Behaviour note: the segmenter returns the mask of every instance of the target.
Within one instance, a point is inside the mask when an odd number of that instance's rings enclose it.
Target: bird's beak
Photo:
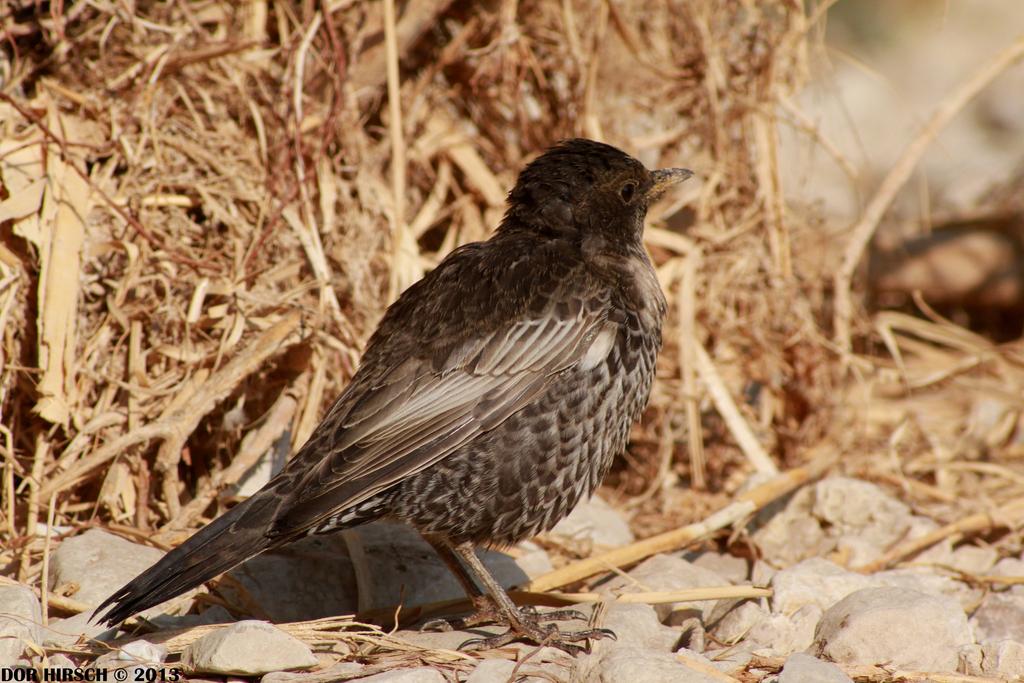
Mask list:
[[[669,188],[686,180],[694,174],[691,170],[682,168],[670,168],[656,170],[651,173],[654,182],[647,193],[648,200],[652,202],[662,196]]]

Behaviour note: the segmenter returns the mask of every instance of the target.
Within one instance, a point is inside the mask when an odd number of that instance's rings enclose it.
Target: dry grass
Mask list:
[[[823,449],[839,454],[844,470],[896,489],[918,509],[950,524],[998,509],[1024,492],[1020,440],[1024,354],[1019,342],[999,346],[937,317],[864,313],[859,265],[865,228],[851,237],[841,226],[824,225],[811,209],[787,205],[778,166],[777,129],[781,122],[816,135],[793,101],[818,50],[826,4],[724,2],[622,3],[597,0],[505,0],[491,5],[435,0],[400,5],[393,24],[388,2],[82,2],[59,5],[16,0],[0,12],[6,38],[0,69],[0,398],[3,463],[0,564],[6,574],[38,586],[53,535],[99,523],[159,544],[171,543],[223,509],[222,493],[284,433],[299,446],[352,373],[362,346],[389,300],[457,245],[484,238],[500,218],[505,192],[525,160],[556,139],[581,134],[621,145],[651,166],[686,164],[701,176],[652,214],[647,241],[672,304],[652,405],[607,486],[644,534],[674,529],[722,507],[751,472],[793,467]],[[1019,553],[1020,540],[988,523],[955,527]]]

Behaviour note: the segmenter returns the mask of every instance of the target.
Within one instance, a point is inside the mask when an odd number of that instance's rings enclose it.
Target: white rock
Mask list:
[[[883,531],[874,531],[870,533],[852,532],[835,538],[835,554],[845,557],[848,565],[854,567],[862,565],[877,559],[880,555],[880,549],[891,546],[892,542]],[[914,538],[908,527],[902,530],[901,537],[907,539]],[[934,562],[934,560],[919,560],[923,562]]]
[[[794,564],[808,558],[824,555],[834,550],[837,542],[826,535],[818,520],[812,517],[809,512],[801,509],[801,505],[809,497],[810,489],[803,489],[795,494],[789,506],[784,510],[770,519],[753,533],[753,539],[761,550],[764,557],[784,566]]]
[[[995,674],[1010,680],[1020,681],[1024,676],[1024,644],[1011,640],[1004,640],[997,642],[986,643],[981,646],[982,652],[982,672],[986,674]]]
[[[969,545],[963,545],[954,550],[948,564],[952,567],[967,574],[976,575],[983,575],[993,567],[999,559],[998,553],[994,548]]]
[[[260,679],[260,683],[331,683],[336,680],[347,680],[364,668],[364,665],[356,662],[342,662],[313,673],[290,672],[282,671],[267,673]],[[190,677],[190,681],[194,682],[196,680]]]
[[[504,659],[485,659],[481,661],[465,680],[464,683],[508,683],[512,681],[516,683],[550,683],[554,681],[568,681],[568,668],[549,664],[537,665],[532,655],[529,660],[522,662],[516,669],[516,661]]]
[[[727,580],[707,569],[696,566],[677,556],[659,554],[649,558],[628,573],[628,577],[618,577],[601,586],[598,591],[602,593],[618,594],[648,591],[669,591],[689,588],[730,585]],[[717,601],[710,600],[697,602],[681,602],[654,606],[662,622],[671,617],[670,623],[678,624],[692,616],[698,616],[707,622],[716,606]]]
[[[628,524],[621,514],[596,495],[578,504],[569,515],[557,523],[549,533],[554,536],[562,536],[577,542],[588,542],[599,548],[619,547],[633,542],[635,538]]]
[[[874,586],[890,586],[898,588],[917,591],[941,597],[948,597],[957,601],[966,610],[974,608],[982,597],[983,593],[980,588],[973,588],[948,576],[942,575],[927,567],[905,567],[876,573],[870,576]]]
[[[426,667],[417,667],[419,668],[402,669],[390,671],[359,679],[360,683],[445,683],[445,678],[437,669]]]
[[[881,522],[889,522],[894,519],[904,520],[912,515],[908,506],[891,496],[875,484],[851,478],[839,476],[831,476],[817,483],[814,488],[814,500],[812,511],[819,519],[844,530],[858,530]]]
[[[753,601],[744,601],[736,606],[722,617],[715,625],[712,632],[717,640],[726,644],[734,644],[745,638],[752,629],[759,623],[770,618],[771,613],[757,602]]]
[[[953,544],[951,538],[946,538],[916,554],[913,559],[915,563],[925,564],[949,565],[953,559]],[[903,540],[916,539],[931,533],[938,528],[938,523],[929,518],[914,515],[910,519],[910,523]],[[878,548],[871,550],[872,555],[879,555]]]
[[[88,668],[96,670],[125,669],[134,669],[133,665],[124,662],[118,659],[118,653],[115,651],[107,651],[89,664]]]
[[[667,653],[627,646],[618,646],[610,649],[602,658],[597,670],[597,679],[604,683],[717,683],[721,680],[708,673],[702,673],[682,663],[676,654]],[[701,657],[708,667],[713,667],[709,661]]]
[[[282,670],[310,668],[317,665],[317,660],[308,646],[285,632],[265,622],[257,621],[242,621],[210,633],[188,646],[182,654],[182,664],[192,671],[250,676]]]
[[[829,535],[837,539],[837,549],[850,551],[850,565],[855,566],[874,560],[895,541],[910,536],[908,532],[912,523],[912,515],[908,506],[890,495],[874,484],[846,477],[834,476],[823,480],[815,485],[812,512],[815,517],[827,526]]]
[[[805,605],[813,604],[825,610],[852,593],[872,586],[872,580],[867,576],[846,570],[827,560],[820,558],[811,558],[776,573],[770,581],[775,594],[771,597],[772,612],[778,614],[792,614]]]
[[[49,647],[62,648],[70,648],[80,641],[110,639],[116,635],[118,629],[91,622],[92,612],[83,612],[67,618],[50,620],[43,634],[43,644]]]
[[[976,636],[979,642],[1008,640],[1024,638],[1024,597],[1009,593],[990,593],[984,599],[972,615],[971,622],[974,627]]]
[[[1024,560],[1012,557],[1006,557],[998,560],[996,564],[985,574],[991,576],[1024,576]]]
[[[71,596],[76,600],[94,607],[159,560],[165,554],[158,549],[137,544],[98,529],[91,529],[82,534],[65,540],[57,548],[51,557],[49,572],[49,584],[53,590],[71,582],[79,587]],[[154,608],[153,613],[162,613],[163,610]]]
[[[118,649],[118,659],[123,661],[138,662],[158,664],[163,663],[166,659],[168,654],[168,650],[166,646],[161,644],[154,644],[142,639],[124,644]]]
[[[836,665],[802,653],[794,653],[787,658],[778,679],[778,683],[852,683],[852,679]]]
[[[958,670],[973,676],[983,676],[982,663],[983,658],[981,645],[973,643],[959,647],[958,655],[959,661]]]
[[[720,669],[716,662],[711,661],[706,655],[686,648],[680,648],[675,652],[675,656],[678,661],[683,664],[695,674],[699,676],[695,681],[703,681],[706,676],[710,676],[715,680],[721,680],[720,675],[717,673]]]
[[[39,645],[43,643],[42,618],[40,602],[30,587],[24,585],[3,583],[0,587],[0,667],[14,666],[21,656],[28,643]]]
[[[919,537],[935,528],[935,523],[925,518],[913,516],[907,506],[874,484],[845,477],[831,477],[793,495],[782,510],[769,517],[762,513],[756,516],[753,537],[767,559],[784,566],[791,565],[806,559],[823,556],[834,550],[844,551],[850,555],[850,564],[855,566],[874,560],[897,540]],[[935,557],[926,561],[937,561]]]
[[[742,673],[746,671],[750,662],[753,658],[755,649],[751,644],[745,642],[723,649],[713,650],[709,649],[703,654],[710,659],[712,663],[719,671],[735,678],[740,677]]]
[[[813,653],[837,662],[863,664],[887,664],[895,667],[937,672],[957,670],[959,647],[973,642],[966,616],[960,606],[953,600],[895,588],[868,588],[849,595],[826,611],[816,631]]]
[[[511,679],[516,663],[505,659],[485,659],[479,663],[466,679],[464,683],[506,683]]]
[[[1009,557],[1001,559],[985,574],[989,576],[1014,577],[1020,577],[1024,576],[1024,560]],[[1011,586],[1007,592],[1016,595],[1024,596],[1024,584],[1016,584]]]
[[[661,623],[657,613],[652,606],[645,604],[611,603],[605,613],[602,627],[612,630],[616,635],[616,644],[635,646],[662,652],[671,652],[680,638],[680,632]]]
[[[771,656],[787,656],[796,652],[805,650],[813,644],[817,627],[823,615],[823,610],[817,605],[809,604],[802,607],[791,615],[773,614],[755,624],[748,633],[746,641],[759,648],[757,653]]]
[[[126,643],[119,648],[117,657],[123,661],[143,661],[148,664],[162,664],[167,657],[167,645],[156,645],[146,640],[133,640],[132,642]]]
[[[141,681],[150,680],[151,671],[156,671],[161,664],[154,662],[143,662],[130,655],[123,654],[120,650],[110,650],[89,664],[89,668],[99,671],[123,670],[124,681]],[[108,680],[116,680],[114,676],[108,674]],[[116,679],[120,680],[120,675]]]

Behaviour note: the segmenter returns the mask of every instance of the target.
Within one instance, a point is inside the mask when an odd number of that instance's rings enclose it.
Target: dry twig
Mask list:
[[[882,182],[867,206],[862,217],[852,229],[843,254],[842,262],[834,277],[834,294],[835,298],[833,323],[835,344],[843,354],[849,354],[852,349],[851,325],[854,315],[852,296],[852,282],[854,273],[882,217],[900,189],[904,186],[918,162],[940,131],[961,111],[963,107],[1000,74],[1024,56],[1024,35],[1020,37],[984,65],[942,101],[924,128],[908,146]]]
[[[145,426],[133,433],[126,434],[79,460],[67,471],[58,474],[43,485],[39,495],[47,497],[66,488],[130,447],[155,438],[164,439],[161,449],[165,475],[178,462],[183,444],[199,422],[211,409],[251,373],[260,368],[269,357],[299,340],[298,333],[301,316],[296,312],[285,316],[255,339],[250,346],[211,376],[194,394],[187,405],[179,407],[159,421]],[[170,498],[177,499],[178,491],[169,491]]]
[[[525,590],[541,592],[576,582],[598,573],[633,564],[655,554],[678,549],[708,536],[717,531],[747,518],[758,510],[822,475],[835,463],[838,454],[828,451],[811,460],[807,465],[788,471],[761,485],[737,497],[735,501],[701,522],[663,533],[623,547],[580,560],[536,578],[524,586]]]

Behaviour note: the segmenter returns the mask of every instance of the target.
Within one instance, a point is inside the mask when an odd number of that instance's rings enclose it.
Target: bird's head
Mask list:
[[[674,168],[650,171],[637,160],[613,146],[586,139],[571,139],[555,145],[525,167],[508,197],[508,208],[501,230],[526,229],[554,235],[602,238],[616,242],[639,243],[642,237],[643,222],[650,205],[672,186],[690,177],[693,173],[686,169]]]

